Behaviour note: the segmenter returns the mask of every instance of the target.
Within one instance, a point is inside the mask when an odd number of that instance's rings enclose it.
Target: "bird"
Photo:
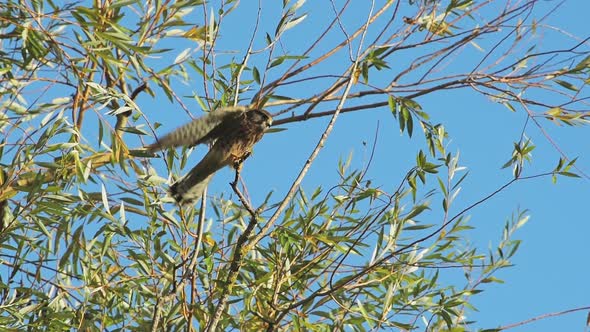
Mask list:
[[[206,143],[212,144],[208,152],[198,164],[194,167],[183,177],[171,185],[168,192],[174,198],[176,202],[182,205],[191,203],[201,198],[208,183],[216,172],[226,166],[232,166],[239,171],[243,162],[251,153],[253,147],[263,136],[266,131],[272,124],[272,115],[264,109],[252,109],[242,106],[217,109],[182,126],[162,137],[146,147],[147,152],[153,153],[169,148],[181,146],[194,146]]]

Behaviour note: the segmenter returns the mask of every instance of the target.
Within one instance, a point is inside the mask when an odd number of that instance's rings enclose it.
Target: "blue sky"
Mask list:
[[[472,302],[480,311],[468,313],[468,318],[478,321],[475,327],[488,328],[515,323],[545,314],[590,305],[590,286],[587,282],[589,271],[585,263],[585,254],[590,251],[588,212],[589,180],[559,177],[557,184],[552,184],[550,176],[519,182],[469,213],[474,230],[468,234],[471,243],[484,251],[499,241],[505,221],[518,210],[528,209],[531,219],[514,237],[524,241],[513,261],[516,267],[503,270],[497,275],[506,283],[486,285],[484,293],[474,297]],[[521,108],[514,112],[469,88],[430,94],[416,100],[435,122],[443,123],[451,135],[448,151],[460,152],[461,164],[469,169],[470,175],[462,184],[462,191],[452,210],[456,212],[491,192],[512,178],[512,170],[500,168],[511,156],[513,143],[519,140],[527,116]],[[353,167],[361,168],[366,164],[377,126],[376,156],[367,175],[390,191],[402,175],[414,161],[416,150],[425,148],[418,132],[410,139],[400,134],[397,122],[386,107],[374,110],[342,115],[325,147],[303,183],[303,188],[310,192],[318,186],[329,187],[337,182],[337,161],[353,152]],[[285,125],[287,131],[268,135],[256,146],[254,154],[246,163],[243,176],[254,201],[261,200],[270,188],[283,196],[315,145],[328,120],[324,118]],[[539,51],[568,48],[579,41],[566,35],[565,31],[584,39],[588,33],[586,20],[581,13],[590,12],[590,1],[564,1],[538,29],[544,31],[531,41]],[[569,158],[578,157],[577,166],[590,175],[590,133],[587,127],[558,126],[540,119],[542,126]],[[294,55],[306,48],[309,41],[333,15],[327,2],[309,2],[301,9],[309,15],[299,26],[286,33],[280,50]],[[239,9],[228,17],[221,33],[219,48],[237,50],[239,54],[220,56],[220,62],[231,57],[240,60],[252,30],[243,28],[253,23],[256,7],[248,7],[250,3],[242,2]],[[529,123],[524,132],[536,146],[533,155],[533,163],[525,168],[525,176],[551,171],[561,156],[536,126]],[[582,331],[587,313],[582,311],[525,325],[512,331]],[[153,100],[146,96],[141,108],[150,119],[157,119],[160,115],[165,126],[159,129],[160,135],[189,119],[179,108],[172,119],[158,111],[175,107],[162,98]],[[468,47],[455,59],[444,65],[441,74],[466,71],[486,53]],[[342,22],[344,27],[350,31],[366,18],[369,1],[353,3]],[[280,2],[263,2],[262,31],[272,32],[277,21]],[[346,52],[318,67],[315,73],[341,73],[348,63],[348,56]],[[209,193],[231,192],[226,183],[234,176],[228,169],[215,176]],[[318,91],[321,86],[309,84],[280,90],[280,94],[303,98]],[[202,94],[202,83],[197,78],[192,86],[178,86],[179,95]],[[557,1],[539,2],[533,16],[541,17],[556,5]],[[415,54],[408,50],[390,64],[396,74],[396,64],[407,63]],[[486,51],[500,35],[476,41]],[[342,34],[332,33],[327,36],[325,45],[333,45],[342,39]],[[494,5],[473,19],[484,21],[487,16],[500,8]],[[197,111],[198,105],[188,97],[185,104]],[[551,103],[551,96],[531,94]],[[377,72],[373,77],[382,78],[392,72]],[[263,47],[263,38],[258,38],[255,48]],[[404,1],[402,12],[412,12]],[[196,161],[201,154],[197,151],[192,158]],[[272,71],[279,75],[282,66]],[[317,110],[329,110],[325,105]],[[271,112],[282,110],[278,107]]]

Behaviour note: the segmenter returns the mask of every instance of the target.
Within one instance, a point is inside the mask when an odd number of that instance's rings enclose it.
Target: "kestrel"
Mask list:
[[[203,143],[213,143],[209,151],[201,161],[186,175],[171,186],[169,190],[170,195],[180,204],[190,203],[200,198],[214,173],[226,166],[230,165],[237,169],[249,155],[255,143],[259,141],[272,123],[272,117],[265,109],[250,109],[243,107],[234,107],[216,110],[185,125],[178,128],[147,147],[147,152],[154,152],[172,147],[197,145]]]

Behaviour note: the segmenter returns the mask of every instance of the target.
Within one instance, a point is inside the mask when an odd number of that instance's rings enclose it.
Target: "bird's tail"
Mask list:
[[[199,182],[194,185],[192,185],[188,182],[190,174],[187,175],[187,176],[173,184],[169,189],[170,194],[178,203],[183,205],[191,203],[201,198],[210,180],[214,174],[209,175],[208,177]]]
[[[226,163],[224,159],[215,149],[211,149],[203,159],[184,177],[173,184],[169,190],[170,195],[180,204],[185,204],[193,202],[201,198],[208,184],[215,172],[224,167]]]

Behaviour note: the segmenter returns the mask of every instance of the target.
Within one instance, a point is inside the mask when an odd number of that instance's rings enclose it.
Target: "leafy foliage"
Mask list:
[[[536,117],[570,125],[586,125],[589,114],[576,108],[577,102],[556,105],[526,99],[516,92],[546,87],[562,96],[581,91],[589,66],[587,53],[571,48],[570,69],[555,59],[528,70],[518,70],[529,59],[547,57],[549,53],[505,54],[508,64],[492,63],[484,71],[467,69],[458,75],[441,76],[434,70],[441,60],[467,46],[479,47],[474,39],[495,34],[504,25],[517,25],[514,43],[522,42],[528,22],[517,21],[520,14],[532,12],[535,0],[519,7],[509,3],[484,25],[472,20],[479,8],[474,1],[408,1],[404,19],[391,0],[370,12],[368,19],[348,32],[342,24],[347,8],[332,8],[331,24],[312,29],[306,48],[289,47],[293,31],[309,31],[305,1],[285,1],[262,8],[236,1],[179,1],[175,2],[109,1],[96,2],[10,1],[0,4],[0,96],[3,108],[0,118],[0,146],[1,278],[0,325],[3,329],[78,330],[266,330],[372,330],[389,328],[463,331],[472,326],[466,314],[475,309],[469,300],[482,292],[483,284],[503,282],[494,273],[509,266],[521,242],[511,237],[529,219],[523,210],[507,221],[496,246],[485,253],[468,241],[467,234],[474,227],[466,213],[521,177],[534,147],[529,139],[516,143],[507,167],[514,167],[514,180],[457,213],[452,205],[467,175],[457,153],[446,151],[449,134],[417,101],[424,94],[470,86],[515,111],[514,103],[543,107]],[[165,194],[168,173],[182,173],[192,149],[165,152],[162,164],[139,148],[175,110],[152,114],[141,112],[153,99],[164,96],[190,114],[187,100],[210,112],[221,106],[249,103],[275,110],[275,124],[284,125],[332,115],[331,122],[305,167],[314,161],[339,114],[389,107],[401,131],[414,140],[420,133],[425,147],[416,153],[415,162],[392,191],[372,181],[366,169],[351,169],[349,160],[338,164],[338,183],[323,183],[314,189],[300,187],[306,168],[283,198],[269,192],[263,203],[214,195],[206,208],[174,206]],[[548,175],[575,177],[575,161],[563,157]],[[240,29],[252,30],[250,39],[240,47],[227,46],[225,40]],[[346,36],[333,46],[322,37],[333,30]],[[417,56],[405,64],[397,54],[406,49],[417,49]],[[235,11],[256,8],[249,20]],[[355,105],[343,107],[348,98]],[[238,198],[243,190],[233,187]],[[181,90],[183,85],[199,88]]]

